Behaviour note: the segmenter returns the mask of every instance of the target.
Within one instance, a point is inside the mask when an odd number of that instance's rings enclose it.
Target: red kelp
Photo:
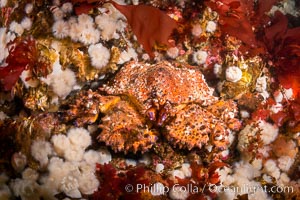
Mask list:
[[[116,3],[112,1],[107,1],[107,3],[111,3],[117,9],[126,17],[127,21],[140,44],[143,45],[144,50],[148,53],[150,57],[154,58],[153,48],[156,44],[165,45],[169,47],[172,45],[167,41],[175,28],[176,30],[177,26],[176,21],[171,18],[166,14],[162,11],[154,7],[145,5],[121,5]],[[97,5],[95,0],[73,0],[72,3],[80,3],[76,10],[76,14],[86,13]],[[100,0],[99,3],[106,2]]]
[[[283,110],[278,112],[279,113],[274,113],[270,114],[270,119],[279,127],[283,125],[284,123],[289,122],[288,126],[289,128],[293,128],[299,125],[300,119],[300,104],[295,99],[294,101],[290,101],[289,104],[286,105]]]
[[[265,35],[264,39],[269,52],[272,54],[278,54],[282,48],[283,46],[283,44],[284,36],[287,30],[288,22],[287,18],[281,13],[282,12],[277,11],[274,16],[271,26],[267,27],[265,30]]]
[[[251,4],[251,8],[253,11],[251,12],[250,19],[251,24],[257,29],[261,28],[269,22],[269,16],[265,14],[272,8],[272,6],[276,3],[280,1],[281,0],[267,0],[269,1],[263,0],[257,0],[259,1],[251,0],[241,0],[245,3],[248,2],[247,5]],[[262,27],[259,27],[260,26]]]
[[[111,199],[111,200],[118,199],[118,198],[122,193],[122,189],[120,185],[122,180],[118,177],[117,172],[117,171],[113,166],[108,164],[103,164],[105,165],[98,165],[97,167],[99,170],[101,180],[100,185],[100,187],[98,191],[94,193],[93,198],[95,200],[102,199],[106,200]],[[102,182],[106,184],[101,184]]]
[[[264,53],[264,45],[257,37],[263,26],[269,21],[269,17],[265,13],[279,0],[273,0],[265,1],[261,0],[257,2],[253,0],[224,0],[222,1],[206,1],[206,5],[210,7],[214,10],[219,13],[219,21],[220,27],[222,32],[231,36],[233,36],[241,40],[245,44],[247,48],[242,45],[241,50],[254,50],[258,53]]]
[[[161,44],[166,45],[170,47],[171,45],[168,40],[172,32],[177,26],[176,21],[171,18],[166,14],[160,10],[151,6],[143,5],[120,5],[114,2],[110,2],[123,14],[124,14],[127,20],[131,27],[133,32],[136,36],[139,43],[143,45],[144,50],[153,58],[154,56],[152,49],[155,44]]]
[[[0,67],[0,79],[1,85],[5,91],[7,91],[11,90],[19,78],[19,77],[23,71],[24,70],[29,67],[34,65],[37,57],[37,53],[36,44],[34,39],[30,37],[22,38],[23,37],[18,37],[12,42],[8,45],[9,53],[8,57],[6,59],[7,66],[3,67]]]
[[[217,198],[216,197],[216,193],[213,191],[220,182],[219,178],[219,174],[215,171],[227,165],[226,163],[216,161],[211,163],[207,167],[202,164],[199,164],[195,162],[192,162],[190,168],[191,166],[192,173],[190,178],[181,179],[177,177],[176,185],[184,186],[185,188],[189,188],[190,192],[190,196],[186,199],[191,200],[202,200],[206,199],[205,196],[209,196],[213,199]],[[170,184],[174,186],[174,183]]]
[[[253,47],[258,47],[262,48],[258,52],[268,54],[277,69],[278,78],[281,84],[286,88],[293,88],[296,97],[300,90],[300,33],[300,27],[292,28],[288,29],[288,21],[287,17],[277,10],[272,20],[265,13],[279,0],[261,1],[256,2],[252,0],[225,0],[223,1],[207,1],[206,4],[214,10],[217,11],[220,17],[220,24],[222,32],[238,38],[246,44],[249,50]],[[271,25],[267,26],[267,22],[271,22]]]
[[[102,165],[98,164],[97,166],[100,182],[100,189],[93,194],[93,200],[104,200],[127,199],[134,199],[138,200],[141,199],[141,193],[137,191],[137,186],[140,184],[150,185],[150,177],[146,175],[146,168],[143,166],[137,166],[121,172],[118,172],[116,168],[110,164],[106,164]]]
[[[299,96],[300,88],[300,34],[300,27],[288,28],[288,19],[281,12],[277,11],[274,16],[271,25],[265,29],[265,42],[277,71],[278,78],[283,87],[288,88],[292,88],[294,93],[295,97]]]
[[[270,115],[268,109],[259,109],[251,115],[255,118],[265,119],[270,117],[278,126],[282,126],[287,120],[299,121],[297,116],[293,113],[299,113],[300,107],[291,105],[299,104],[300,94],[300,27],[288,28],[288,20],[285,15],[278,11],[271,17],[265,15],[278,0],[263,1],[263,0],[256,1],[252,0],[224,0],[222,1],[207,1],[206,5],[210,7],[218,13],[220,18],[220,26],[223,33],[236,37],[246,44],[240,48],[249,51],[253,50],[257,53],[262,53],[266,59],[271,61],[276,70],[276,77],[284,88],[292,88],[293,90],[295,101],[290,101],[283,111]]]
[[[243,1],[235,0],[225,0],[223,1],[208,1],[207,0],[206,5],[210,7],[217,12],[218,12],[219,16],[219,21],[222,32],[226,33],[239,39],[249,46],[256,46],[257,44],[256,40],[255,35],[252,30],[252,25],[251,25],[248,17],[251,10],[247,6],[252,4],[244,4]]]
[[[269,109],[273,106],[277,104],[276,103],[275,100],[271,97],[269,98],[268,98],[265,104],[261,104],[251,115],[251,119],[255,121],[260,120],[266,120],[264,121],[272,120],[279,128],[288,122],[290,123],[286,125],[290,128],[294,128],[300,125],[300,98],[297,98],[293,100],[288,100],[284,99],[282,103],[283,107],[279,112],[275,113],[274,113]]]

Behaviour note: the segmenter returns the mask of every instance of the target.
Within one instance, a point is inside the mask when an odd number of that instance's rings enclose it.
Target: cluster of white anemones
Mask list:
[[[229,200],[236,199],[238,195],[248,194],[248,198],[251,200],[260,199],[264,200],[273,199],[267,195],[267,190],[262,189],[263,187],[260,182],[256,181],[255,178],[262,177],[264,181],[268,183],[272,183],[274,178],[276,179],[277,185],[281,186],[285,186],[289,184],[290,180],[286,172],[281,170],[278,166],[277,162],[273,159],[269,159],[263,163],[261,159],[255,159],[251,162],[243,160],[237,163],[231,168],[225,167],[217,172],[220,174],[221,187],[223,187],[223,190],[221,188],[218,195],[220,199]]]
[[[60,6],[55,6],[52,11],[55,21],[52,27],[53,35],[59,39],[70,37],[72,41],[76,42],[80,42],[87,46],[88,46],[88,52],[91,59],[91,65],[98,69],[100,69],[108,64],[110,57],[110,53],[109,49],[105,47],[102,43],[99,43],[100,39],[106,41],[113,39],[117,39],[120,37],[118,33],[123,31],[127,24],[124,21],[124,16],[111,5],[106,5],[98,10],[102,13],[94,18],[87,14],[82,14],[77,17],[73,16],[66,20],[65,17],[72,9],[72,4],[68,3],[65,3]],[[133,49],[128,49],[128,51],[122,52],[121,57],[119,62],[124,63],[132,58],[136,59],[137,55]]]
[[[55,38],[61,39],[69,37],[73,42],[80,42],[89,47],[89,51],[88,51],[91,61],[92,66],[99,69],[107,65],[110,58],[110,50],[100,43],[99,44],[100,39],[105,40],[109,40],[115,38],[119,38],[118,31],[121,32],[126,26],[125,20],[123,15],[111,5],[108,5],[101,10],[102,13],[94,18],[86,14],[82,14],[77,17],[75,16],[66,17],[73,11],[73,5],[69,2],[61,4],[59,1],[54,1],[53,5],[50,9],[53,15],[54,21],[52,28],[52,32]],[[21,36],[24,32],[24,30],[29,30],[33,24],[29,17],[25,16],[21,22],[12,21],[9,26],[9,29],[5,28],[0,28],[0,65],[8,55],[7,44],[17,36]],[[129,49],[121,54],[120,63],[123,63],[131,59],[136,59],[137,55],[133,49]],[[25,6],[25,13],[30,14],[33,9],[33,5],[30,3]],[[69,92],[64,91],[57,91],[58,96],[65,96]],[[70,73],[66,72],[64,73],[71,79],[65,79],[72,81],[69,83],[73,83],[73,77]],[[2,1],[1,4],[2,8],[6,5],[6,1]],[[27,87],[35,84],[36,83],[28,84],[23,81]],[[24,79],[31,74],[24,74],[23,80]],[[70,87],[66,87],[68,91],[69,91]]]
[[[45,78],[41,78],[41,80],[50,86],[55,94],[59,97],[65,98],[74,88],[76,84],[76,76],[74,72],[69,69],[62,70],[61,66],[59,62],[58,55],[57,59],[53,66],[53,70],[51,74]],[[5,67],[7,64],[3,63],[5,59],[8,55],[9,51],[6,45],[13,40],[18,36],[21,36],[24,32],[24,30],[29,30],[32,25],[31,19],[27,16],[25,16],[20,23],[15,21],[12,21],[9,26],[9,29],[5,28],[0,28],[0,63],[1,67]],[[36,87],[38,84],[38,80],[32,79],[28,80],[28,77],[32,77],[29,70],[24,70],[20,77],[24,84],[26,88],[31,87]],[[71,12],[71,8],[72,4],[71,3],[63,4],[61,12]],[[33,9],[33,4],[30,3],[25,5],[25,13],[29,16]],[[57,15],[56,18],[60,18]]]
[[[278,135],[279,130],[277,126],[265,121],[261,120],[259,120],[259,121],[251,123],[252,124],[247,125],[240,131],[239,135],[239,139],[237,147],[238,150],[242,152],[247,152],[247,149],[250,144],[251,146],[251,139],[257,135],[258,134],[260,134],[260,139],[263,144],[263,147],[257,150],[259,151],[267,156],[266,149],[268,149],[267,145],[268,145],[276,139]],[[244,153],[243,155],[248,158],[248,155]]]
[[[272,183],[275,179],[278,186],[287,186],[291,179],[288,177],[287,172],[295,161],[293,157],[291,157],[290,153],[292,149],[296,148],[296,144],[292,141],[289,141],[284,148],[289,150],[281,155],[277,158],[270,158],[270,153],[272,149],[270,145],[278,138],[279,130],[277,126],[263,120],[259,120],[244,127],[238,135],[238,143],[237,148],[241,153],[241,158],[242,160],[234,164],[233,168],[228,168],[226,167],[218,171],[222,187],[225,187],[229,190],[223,190],[219,193],[219,197],[226,200],[235,199],[239,195],[248,194],[248,198],[251,200],[260,199],[272,199],[268,195],[265,190],[258,188],[262,188],[262,184],[254,179],[261,176],[265,182]],[[257,150],[261,156],[257,158],[247,149],[251,142],[251,138],[258,137],[259,134],[259,139],[258,143],[262,144]]]
[[[239,195],[248,194],[248,198],[251,200],[262,199],[266,200],[271,198],[262,190],[256,189],[263,186],[258,182],[253,179],[261,175],[260,168],[250,163],[242,161],[236,163],[232,169],[225,167],[217,172],[220,174],[221,187],[228,188],[225,190],[223,189],[217,190],[221,192],[218,194],[221,199],[228,200],[235,199]]]
[[[98,189],[100,183],[95,174],[96,167],[96,163],[103,164],[108,163],[112,160],[110,152],[106,149],[92,150],[86,150],[91,144],[91,137],[89,131],[83,128],[70,128],[66,135],[61,134],[52,136],[51,143],[46,141],[38,140],[34,141],[31,147],[31,151],[32,157],[40,163],[41,173],[27,166],[26,156],[20,153],[15,154],[12,159],[14,169],[18,172],[22,174],[22,178],[12,179],[9,184],[9,187],[15,196],[19,196],[23,199],[38,199],[42,198],[47,199],[57,199],[53,196],[62,192],[71,198],[81,198],[83,194],[89,195]],[[5,192],[5,184],[0,187],[1,191]],[[42,173],[45,169],[47,173]]]
[[[207,51],[202,50],[198,50],[193,53],[192,58],[193,62],[198,65],[203,65],[205,69],[206,65],[206,61],[207,61],[209,55]],[[203,31],[202,27],[200,23],[195,23],[192,27],[191,32],[194,37],[200,37],[203,32]],[[213,33],[216,31],[217,27],[217,26],[216,22],[212,21],[208,21],[206,25],[205,30],[208,33]],[[169,55],[170,53],[168,54],[170,58],[174,58],[171,56]]]

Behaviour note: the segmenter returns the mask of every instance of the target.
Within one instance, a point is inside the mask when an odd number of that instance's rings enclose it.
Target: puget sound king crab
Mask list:
[[[73,117],[78,125],[95,122],[99,113],[104,113],[99,126],[102,130],[98,137],[99,141],[104,142],[115,151],[134,152],[140,151],[145,152],[151,148],[161,135],[167,139],[173,146],[190,149],[195,148],[201,148],[205,145],[210,145],[214,148],[221,151],[225,150],[229,143],[229,134],[233,131],[237,131],[240,127],[240,122],[235,118],[237,114],[237,108],[234,102],[230,100],[228,101],[220,100],[213,95],[213,90],[207,85],[201,72],[193,66],[185,65],[176,62],[172,63],[164,61],[153,65],[135,62],[131,62],[126,65],[118,72],[113,80],[109,83],[100,88],[100,91],[85,91],[84,94],[79,94],[79,99],[75,99],[68,112],[68,116]]]

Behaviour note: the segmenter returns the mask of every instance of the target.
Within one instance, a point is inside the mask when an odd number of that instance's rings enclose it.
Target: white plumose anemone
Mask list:
[[[138,59],[138,56],[135,50],[136,49],[130,48],[129,49],[125,51],[125,50],[121,52],[120,57],[118,63],[119,64],[123,64],[131,60],[131,59],[136,60]]]
[[[0,8],[2,8],[6,6],[7,2],[7,0],[0,0]]]
[[[235,82],[239,81],[242,77],[242,72],[240,68],[236,66],[231,66],[227,68],[225,74],[226,72],[226,80],[231,82]]]
[[[95,165],[95,164],[100,162],[101,158],[100,157],[100,153],[97,151],[93,150],[89,150],[85,152],[83,158],[85,161],[86,162],[91,165]]]
[[[267,145],[274,141],[277,137],[279,133],[279,130],[277,126],[262,120],[260,120],[259,123],[259,127],[261,130],[261,139],[265,145]]]
[[[166,189],[164,185],[162,183],[158,182],[154,183],[151,187],[151,191],[150,189],[152,195],[155,196],[157,196],[164,195],[166,191],[164,190]]]
[[[59,61],[59,57],[58,56],[56,60],[53,64],[53,69],[52,73],[47,76],[46,78],[42,77],[40,80],[44,82],[51,87],[53,91],[58,97],[65,98],[73,89],[76,83],[76,76],[74,72],[68,68],[64,70],[62,70],[62,66],[61,66]],[[55,47],[58,48],[60,47]]]
[[[278,158],[278,166],[282,171],[286,172],[290,169],[294,162],[294,158],[293,160],[290,156],[282,156]]]
[[[202,29],[201,25],[197,23],[198,24],[193,25],[192,30],[191,31],[193,36],[197,37],[201,37],[200,36],[202,33]]]
[[[217,63],[214,65],[214,67],[213,71],[216,76],[219,77],[221,76],[222,72],[222,65],[221,65]]]
[[[51,85],[54,92],[55,93],[60,97],[64,98],[66,96],[71,92],[76,83],[75,73],[71,70],[67,68],[68,69],[62,70],[60,74],[58,74],[53,77],[52,78]]]
[[[96,176],[92,173],[84,173],[78,178],[79,180],[79,188],[80,192],[84,194],[89,195],[93,194],[98,188],[100,184]]]
[[[19,36],[21,36],[23,34],[24,30],[24,29],[21,24],[20,24],[15,21],[14,21],[10,23],[9,29],[10,31],[15,33]]]
[[[22,173],[22,177],[24,180],[28,180],[37,181],[39,176],[39,173],[35,170],[29,167],[25,169]]]
[[[266,76],[262,76],[262,77],[257,78],[256,83],[256,91],[261,92],[259,93],[264,93],[262,92],[266,91],[267,87],[267,78]]]
[[[268,174],[276,179],[279,179],[280,175],[280,170],[277,166],[275,161],[271,159],[267,160],[264,164],[264,171]]]
[[[173,200],[184,200],[188,198],[189,196],[189,192],[188,190],[184,190],[181,186],[175,186],[171,188],[169,193],[169,197]]]
[[[100,39],[100,31],[96,29],[91,27],[92,28],[84,29],[82,30],[80,35],[79,40],[81,42],[85,45],[96,44]]]
[[[115,33],[116,33],[117,27],[116,21],[113,18],[106,14],[101,14],[103,15],[98,15],[95,19],[95,21],[98,27],[101,31],[101,36],[104,40],[108,40],[112,39]]]
[[[98,163],[103,164],[107,164],[112,160],[112,156],[110,152],[106,149],[101,149],[99,150],[100,156],[100,162]]]
[[[31,154],[35,160],[39,161],[39,162],[41,166],[44,166],[48,164],[48,157],[53,154],[53,152],[51,144],[49,142],[40,140],[35,140],[32,145],[31,148]]]
[[[159,163],[157,164],[155,169],[156,173],[161,173],[164,169],[164,165],[161,163]]]
[[[207,32],[211,33],[215,32],[215,31],[217,27],[216,23],[214,21],[210,21],[207,23],[206,30]]]
[[[82,128],[72,128],[68,131],[67,135],[69,139],[71,144],[77,147],[79,147],[83,149],[87,148],[91,143],[91,138],[90,134],[86,129]]]
[[[56,21],[55,21],[52,27],[52,31],[54,36],[60,39],[65,38],[69,35],[70,30],[70,26],[69,25],[66,21],[62,20],[58,20]]]
[[[62,20],[64,18],[65,14],[60,8],[56,7],[54,7],[51,12],[52,12],[54,20],[59,21],[57,20]]]
[[[9,51],[8,50],[7,45],[9,42],[14,40],[16,36],[15,34],[9,31],[8,32],[6,28],[0,28],[0,65],[4,63],[1,62],[5,61],[6,57],[9,55]]]
[[[66,136],[67,135],[58,134],[60,135],[56,135],[52,136],[51,141],[53,144],[54,149],[57,155],[62,156],[63,156],[67,146],[68,148],[70,145],[69,137],[68,139]]]
[[[104,67],[109,63],[110,55],[110,51],[100,43],[97,44],[89,46],[88,51],[89,55],[91,59],[91,63],[95,68],[100,69]]]
[[[39,190],[39,186],[35,181],[29,180],[25,180],[17,178],[17,179],[12,180],[10,183],[10,187],[12,190],[15,196],[22,198],[20,199],[29,200],[39,200],[40,198]]]
[[[171,174],[173,178],[178,178],[182,179],[186,178],[184,172],[183,171],[179,169],[174,169],[176,170],[171,171]]]
[[[174,58],[178,57],[179,53],[179,49],[176,47],[172,47],[168,49],[167,52],[168,57],[171,57],[169,58],[176,59]]]
[[[201,65],[206,63],[206,60],[208,56],[208,53],[205,51],[200,50],[196,51],[193,55],[193,60],[196,64]]]
[[[33,4],[31,3],[27,3],[25,6],[25,12],[26,14],[30,14],[33,10]]]
[[[94,21],[92,17],[86,14],[82,14],[78,16],[78,25],[79,23],[82,27],[83,28],[88,28],[86,29],[93,27],[94,25]]]
[[[26,155],[25,155],[21,152],[17,152],[13,154],[11,161],[12,167],[13,167],[15,171],[19,172],[23,171],[23,170],[27,164],[27,159]]]
[[[71,13],[73,9],[73,6],[71,2],[67,2],[63,4],[61,8],[63,12],[67,13]]]
[[[71,145],[71,146],[67,148],[64,152],[64,158],[69,161],[73,161],[78,162],[82,160],[83,158],[84,153],[84,149],[81,148],[73,145]]]
[[[28,17],[24,17],[21,22],[21,26],[26,30],[29,30],[31,28],[32,24],[32,22],[30,18]]]
[[[68,196],[72,198],[81,198],[81,194],[79,190],[79,185],[78,180],[74,177],[69,175],[63,178],[61,183],[60,190],[66,194]]]
[[[124,17],[115,7],[109,4],[103,9],[101,14],[95,17],[95,22],[97,25],[97,26],[101,31],[101,37],[102,39],[107,41],[114,38],[116,39],[120,37],[118,32],[122,32],[127,25],[126,24],[123,20],[119,20],[124,18]]]

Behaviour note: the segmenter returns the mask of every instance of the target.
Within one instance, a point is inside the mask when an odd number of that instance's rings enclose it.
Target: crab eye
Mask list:
[[[155,108],[151,107],[153,108],[148,109],[147,114],[150,120],[152,121],[156,121],[156,112]]]
[[[168,110],[168,106],[166,103],[160,110],[158,116],[157,124],[158,126],[162,126],[167,119],[169,115],[167,114],[169,114]]]
[[[164,111],[166,110],[162,110],[159,114],[159,117],[157,123],[158,126],[162,126],[163,124],[166,120],[168,116],[166,112]]]

